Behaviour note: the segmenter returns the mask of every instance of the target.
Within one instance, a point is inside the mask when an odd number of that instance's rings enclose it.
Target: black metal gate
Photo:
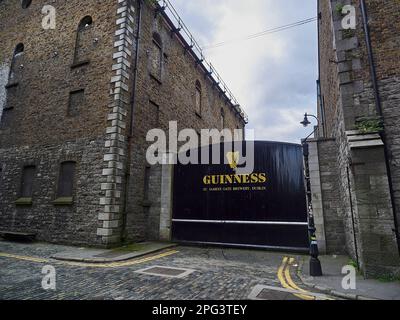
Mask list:
[[[303,172],[302,149],[300,145],[269,142],[255,142],[255,164],[254,173],[250,175],[236,175],[234,169],[229,165],[176,165],[174,172],[173,213],[173,240],[182,243],[203,243],[234,246],[301,250],[309,248],[309,243],[307,227],[307,214]],[[221,164],[226,157],[221,146]]]

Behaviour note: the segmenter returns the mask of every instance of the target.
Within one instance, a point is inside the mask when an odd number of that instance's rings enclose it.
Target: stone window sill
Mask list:
[[[71,65],[71,69],[79,68],[80,67],[90,64],[90,60],[86,60],[84,61],[79,62],[75,62]]]
[[[153,205],[152,204],[150,201],[146,200],[144,201],[142,201],[141,205],[143,205],[141,206],[145,208],[149,208]]]
[[[53,201],[53,204],[59,206],[68,206],[73,205],[73,197],[60,197]]]
[[[13,82],[15,83],[10,83],[5,86],[6,89],[10,89],[18,86],[19,84],[19,82]]]
[[[154,80],[160,85],[162,85],[162,82],[160,78],[156,76],[151,73],[150,72],[150,77]]]
[[[15,201],[15,204],[19,206],[30,206],[34,203],[33,202],[32,198],[24,197],[26,198],[20,198]]]

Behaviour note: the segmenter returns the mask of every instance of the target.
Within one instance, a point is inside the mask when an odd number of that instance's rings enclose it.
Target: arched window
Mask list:
[[[150,59],[150,71],[151,75],[155,77],[160,80],[161,80],[162,70],[162,55],[163,51],[162,46],[162,41],[160,35],[157,33],[153,33],[152,50],[151,48]]]
[[[32,1],[33,0],[22,0],[21,3],[22,8],[25,9],[26,9],[31,5]]]
[[[200,82],[197,79],[196,83],[195,96],[195,101],[196,113],[199,115],[203,114],[202,113],[202,91]]]
[[[13,84],[18,82],[20,79],[21,72],[20,71],[23,67],[24,58],[23,60],[24,51],[24,43],[20,43],[15,47],[11,63],[9,75],[9,81],[8,79],[9,84]]]
[[[78,27],[78,32],[81,31],[83,31],[91,26],[92,26],[93,22],[92,17],[88,16],[87,16],[83,18],[80,23]]]
[[[89,61],[91,51],[93,47],[93,37],[94,39],[93,30],[93,19],[89,16],[85,16],[80,22],[78,26],[77,32],[75,49],[74,58],[74,64],[77,64]]]
[[[19,43],[16,47],[14,53],[14,57],[19,55],[23,53],[24,51],[24,45],[23,43]]]

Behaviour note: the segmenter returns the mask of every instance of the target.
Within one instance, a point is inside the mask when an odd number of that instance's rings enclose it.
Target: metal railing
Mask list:
[[[154,0],[154,4],[158,12],[160,12],[166,16],[172,24],[171,29],[178,34],[179,34],[180,38],[186,42],[187,48],[192,54],[197,61],[197,63],[202,65],[207,75],[213,80],[214,84],[218,86],[221,92],[224,94],[235,110],[242,118],[248,124],[248,116],[222,78],[212,64],[205,59],[202,48],[197,42],[169,0]]]

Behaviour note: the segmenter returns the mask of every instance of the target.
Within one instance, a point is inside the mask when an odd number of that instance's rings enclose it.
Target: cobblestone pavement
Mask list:
[[[264,285],[282,288],[277,276],[277,271],[282,261],[284,254],[261,251],[209,248],[178,247],[175,253],[168,256],[153,260],[135,264],[109,268],[105,267],[70,265],[64,262],[53,260],[49,258],[52,254],[70,249],[69,247],[45,244],[23,244],[0,241],[0,299],[4,300],[13,299],[66,299],[71,300],[80,299],[151,300],[155,299],[166,300],[184,299],[197,300],[213,299],[217,300],[240,299],[247,299],[253,288],[258,285]],[[136,273],[136,271],[153,266],[162,266],[192,269],[196,271],[181,279],[160,277]],[[44,265],[53,265],[56,270],[56,290],[43,290],[41,284],[43,275],[41,272]],[[46,261],[30,261],[30,257],[46,259]],[[298,262],[299,257],[293,256]]]

